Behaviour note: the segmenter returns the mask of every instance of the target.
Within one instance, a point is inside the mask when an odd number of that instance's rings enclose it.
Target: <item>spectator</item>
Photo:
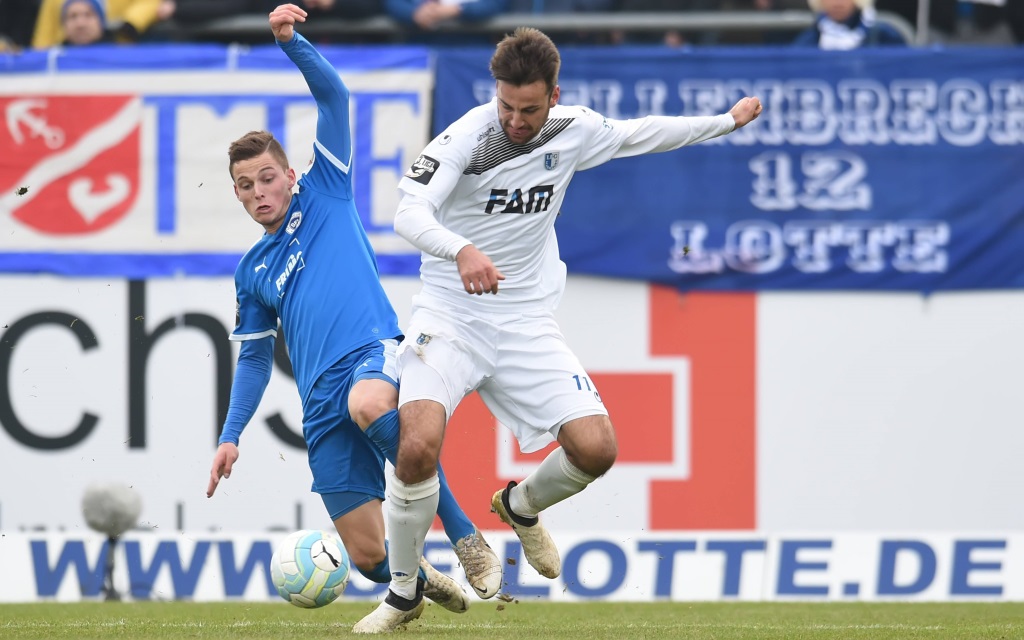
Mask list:
[[[809,0],[809,7],[818,15],[813,26],[797,35],[792,44],[798,46],[808,46],[832,50],[848,50],[862,47],[881,46],[901,46],[907,44],[902,34],[889,24],[878,22],[871,0]]]
[[[0,0],[0,52],[20,50],[29,46],[39,9],[39,0]]]
[[[415,33],[412,39],[438,44],[454,44],[456,39],[458,44],[468,44],[471,39],[465,38],[453,38],[451,34],[446,34],[443,40],[432,35],[443,22],[468,22],[481,21],[508,11],[509,0],[384,0],[385,8],[388,15],[404,25],[412,27]]]
[[[162,0],[96,0],[92,3],[99,7],[106,17],[108,28],[116,24],[116,28],[112,28],[110,37],[119,42],[135,42],[151,26],[158,20],[158,13]],[[32,41],[33,48],[46,48],[54,46],[65,40],[62,23],[64,0],[42,0]]]
[[[97,0],[65,0],[62,8],[61,19],[61,25],[65,38],[61,44],[68,46],[81,46],[113,41],[113,39],[107,28],[106,19],[102,4]]]

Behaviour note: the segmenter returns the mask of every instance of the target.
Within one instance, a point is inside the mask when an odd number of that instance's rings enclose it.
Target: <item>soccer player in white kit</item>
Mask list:
[[[364,633],[389,632],[408,621],[419,604],[414,573],[438,502],[437,464],[446,424],[462,398],[476,389],[494,416],[513,431],[524,453],[538,450],[556,439],[560,445],[527,478],[495,492],[491,509],[518,534],[527,560],[543,577],[554,578],[560,574],[560,554],[537,514],[581,491],[611,467],[618,451],[614,430],[596,387],[566,343],[553,315],[564,289],[566,268],[559,256],[554,224],[567,188],[575,172],[595,167],[612,159],[672,150],[732,132],[758,117],[762,108],[758,98],[744,97],[726,114],[704,117],[650,117],[614,121],[583,107],[558,105],[560,53],[548,37],[534,28],[519,28],[499,43],[489,65],[496,82],[496,99],[469,111],[429,144],[398,185],[402,195],[394,230],[422,251],[422,291],[414,298],[412,317],[399,351],[401,437],[396,473],[388,508],[392,579],[388,598],[352,629]]]

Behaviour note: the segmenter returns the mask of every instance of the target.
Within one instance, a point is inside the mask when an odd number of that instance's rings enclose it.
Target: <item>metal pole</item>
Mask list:
[[[928,43],[929,34],[930,0],[918,0],[917,14],[916,19],[916,35],[915,44],[922,46]]]
[[[105,566],[103,586],[104,601],[121,601],[121,596],[114,586],[113,580],[114,566],[114,558],[116,547],[118,540],[117,536],[109,536],[107,546],[107,554]]]

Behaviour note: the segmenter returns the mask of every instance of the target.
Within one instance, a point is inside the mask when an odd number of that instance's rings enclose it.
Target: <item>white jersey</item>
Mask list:
[[[421,273],[425,294],[465,307],[509,311],[556,307],[564,287],[566,268],[560,259],[554,228],[567,188],[575,172],[598,166],[612,159],[674,149],[732,131],[736,123],[730,114],[710,117],[649,117],[631,120],[612,120],[584,107],[555,105],[537,136],[525,144],[510,143],[502,129],[495,100],[471,110],[431,141],[398,186],[405,196],[422,198],[436,209],[436,221],[457,239],[459,235],[489,257],[506,279],[500,282],[498,295],[470,295],[465,292],[456,264],[431,242],[418,241],[416,233],[396,217],[396,230],[423,251]]]

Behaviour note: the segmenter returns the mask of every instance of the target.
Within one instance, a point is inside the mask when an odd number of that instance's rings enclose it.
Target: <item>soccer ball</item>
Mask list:
[[[331,532],[316,530],[301,530],[287,536],[276,549],[272,557],[270,566],[272,581],[281,597],[296,606],[304,608],[317,608],[333,602],[343,593],[347,586],[350,573],[350,558],[342,542]]]

